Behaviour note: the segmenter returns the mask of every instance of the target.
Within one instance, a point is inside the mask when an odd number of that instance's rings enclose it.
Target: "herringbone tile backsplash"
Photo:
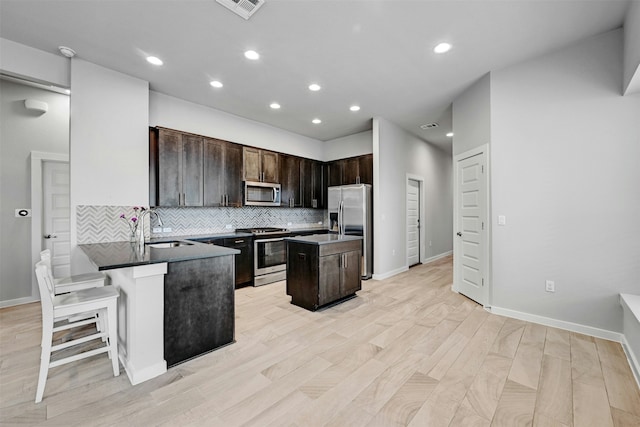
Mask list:
[[[151,228],[158,226],[156,218],[152,216],[150,227],[148,217],[145,218],[145,237],[167,237],[191,235],[202,235],[229,232],[227,225],[231,225],[231,229],[255,227],[308,228],[325,225],[326,211],[317,209],[289,208],[248,207],[236,208],[188,208],[155,208],[162,219],[164,227],[170,227],[173,231],[159,234],[150,233]],[[133,206],[93,206],[83,205],[77,207],[76,213],[77,217],[78,239],[79,244],[129,240],[130,231],[126,220],[119,218],[123,212],[128,220],[134,215]]]

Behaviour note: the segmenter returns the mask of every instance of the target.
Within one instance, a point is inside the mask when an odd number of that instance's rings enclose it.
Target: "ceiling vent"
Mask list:
[[[421,129],[425,130],[434,128],[438,127],[438,123],[437,123],[433,122],[435,123],[431,123],[425,124],[420,126]]]
[[[263,5],[265,0],[216,0],[216,1],[246,20],[247,20]]]

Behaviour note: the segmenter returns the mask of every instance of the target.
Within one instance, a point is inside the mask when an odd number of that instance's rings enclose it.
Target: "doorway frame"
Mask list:
[[[486,192],[485,197],[485,237],[483,250],[485,254],[483,266],[486,273],[483,294],[484,301],[482,305],[486,309],[490,309],[492,305],[492,254],[491,250],[492,246],[491,181],[491,168],[490,145],[487,143],[474,148],[454,156],[453,159],[453,216],[453,228],[452,232],[453,246],[453,280],[451,288],[453,292],[460,293],[458,285],[460,279],[457,272],[459,267],[460,241],[456,236],[458,222],[459,212],[458,191],[459,193],[458,170],[458,163],[462,160],[484,153],[485,157],[485,173],[483,174],[484,184]]]
[[[30,155],[31,159],[31,208],[32,212],[31,225],[31,244],[32,266],[40,260],[40,252],[42,249],[42,233],[43,191],[42,179],[43,173],[43,163],[47,161],[69,163],[69,155],[64,153],[56,153],[37,151],[31,151]],[[34,301],[39,301],[40,298],[37,281],[34,270],[32,270],[31,278],[32,276],[31,296]]]
[[[426,239],[426,232],[427,230],[425,218],[426,192],[425,194],[425,179],[423,176],[407,173],[405,180],[405,188],[404,195],[405,203],[404,220],[405,224],[404,231],[405,240],[408,233],[407,214],[407,202],[406,197],[409,186],[409,180],[417,181],[419,184],[419,196],[420,200],[419,207],[420,212],[419,215],[420,226],[419,231],[419,239],[420,243],[419,252],[420,252],[419,259],[419,264],[424,264],[427,258],[426,255],[427,250],[425,245]],[[405,258],[404,262],[406,271],[409,267],[408,258],[408,248],[405,244]]]

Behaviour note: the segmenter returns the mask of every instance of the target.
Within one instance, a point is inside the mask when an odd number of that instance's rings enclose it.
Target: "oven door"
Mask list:
[[[254,262],[255,274],[256,276],[286,270],[286,243],[283,237],[278,238],[264,239],[256,238],[254,241]]]

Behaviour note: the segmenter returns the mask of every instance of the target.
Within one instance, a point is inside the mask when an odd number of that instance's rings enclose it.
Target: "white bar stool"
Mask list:
[[[114,376],[118,376],[120,372],[118,359],[117,322],[117,299],[119,295],[118,291],[112,286],[106,286],[81,290],[59,295],[54,295],[54,280],[50,271],[47,267],[46,261],[40,261],[35,265],[35,270],[40,292],[41,299],[43,328],[41,345],[42,349],[40,369],[35,403],[41,402],[43,395],[49,368],[58,366],[106,352],[111,360]],[[96,322],[97,333],[92,334],[52,346],[54,332],[65,330],[87,325]],[[106,344],[98,348],[70,356],[51,361],[51,356],[53,352],[65,349],[80,344],[86,343],[99,338]],[[86,316],[76,316],[82,313]],[[83,320],[74,320],[78,318]]]
[[[106,274],[98,272],[94,273],[88,273],[70,276],[68,277],[53,279],[55,292],[56,295],[69,292],[103,286],[105,285],[106,278]],[[49,249],[46,249],[40,252],[41,260],[45,262],[50,273],[53,277],[53,272],[51,264],[51,253]]]

